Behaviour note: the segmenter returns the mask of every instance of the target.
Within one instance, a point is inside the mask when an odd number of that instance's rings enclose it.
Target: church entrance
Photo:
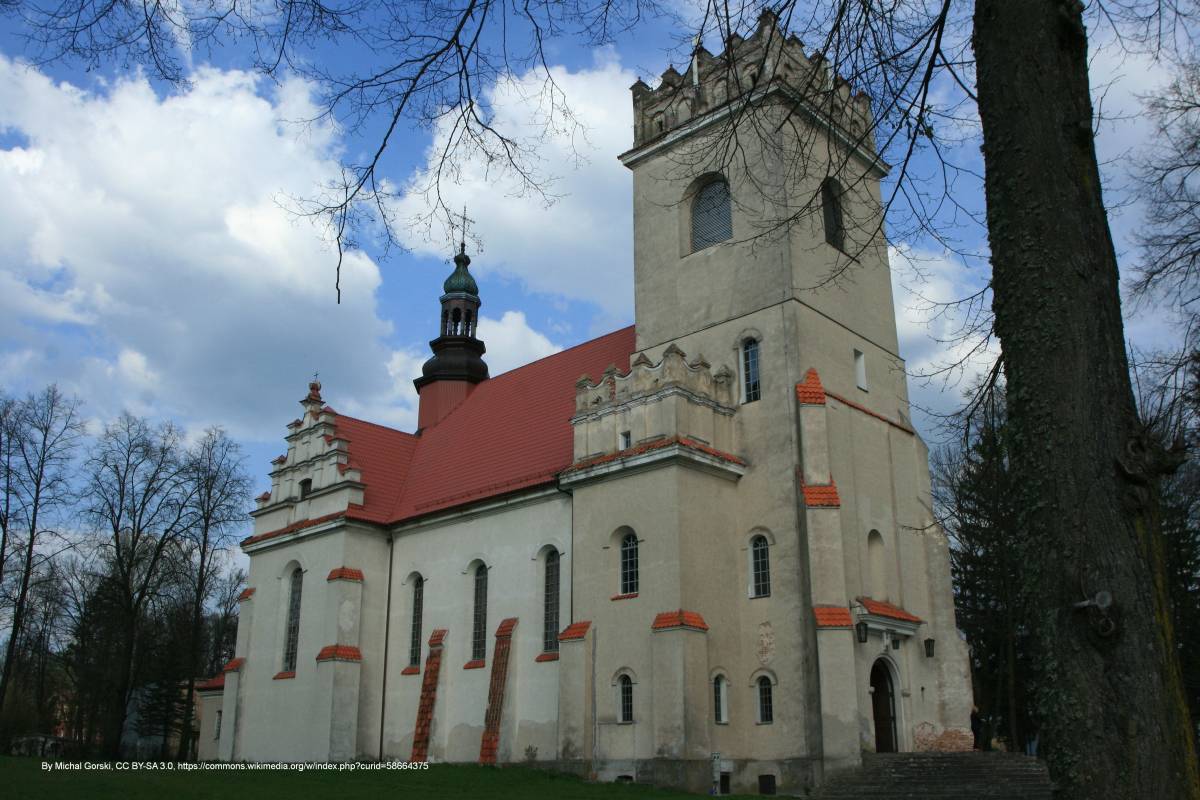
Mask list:
[[[875,752],[898,752],[894,693],[891,675],[887,665],[883,659],[878,659],[873,666],[870,677],[875,734]]]

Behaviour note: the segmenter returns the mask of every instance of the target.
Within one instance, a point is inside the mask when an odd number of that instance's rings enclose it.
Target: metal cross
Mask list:
[[[462,236],[460,246],[460,253],[465,253],[465,241],[468,223],[475,221],[468,218],[466,205],[465,203],[461,217],[461,232]]]

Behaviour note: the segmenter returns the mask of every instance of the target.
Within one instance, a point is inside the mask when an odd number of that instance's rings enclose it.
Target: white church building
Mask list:
[[[492,763],[534,761],[604,780],[635,780],[717,792],[804,793],[834,770],[858,765],[863,751],[970,748],[968,655],[955,627],[947,542],[932,518],[927,450],[912,426],[894,313],[878,182],[887,174],[869,136],[870,104],[765,15],[751,37],[732,36],[719,56],[700,48],[685,74],[668,68],[657,88],[635,83],[633,147],[619,157],[633,175],[635,324],[503,374],[490,377],[476,327],[482,294],[461,251],[441,297],[441,326],[421,378],[418,430],[404,432],[340,414],[312,382],[298,418],[287,424],[287,452],[273,462],[272,489],[257,499],[234,659],[202,690],[201,758],[274,761],[388,759]]]

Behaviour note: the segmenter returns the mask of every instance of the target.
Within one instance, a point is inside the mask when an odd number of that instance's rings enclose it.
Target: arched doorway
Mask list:
[[[889,669],[884,659],[879,659],[873,665],[870,676],[875,736],[875,752],[897,752],[896,716],[893,683]]]

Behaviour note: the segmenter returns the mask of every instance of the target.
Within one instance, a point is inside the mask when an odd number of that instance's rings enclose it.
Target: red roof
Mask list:
[[[223,690],[225,683],[225,674],[222,672],[214,677],[195,685],[196,691],[210,691]]]
[[[820,381],[819,376],[815,368],[810,368],[806,373],[804,381],[796,385],[797,398],[801,404],[826,404],[826,394]]]
[[[849,609],[843,606],[815,606],[814,611],[817,628],[845,628],[852,627],[852,619]]]
[[[582,374],[599,375],[611,364],[626,369],[635,346],[635,329],[630,326],[484,381],[454,411],[436,425],[421,432],[403,489],[390,515],[392,522],[407,519],[466,503],[546,483],[573,463],[573,431],[569,421],[575,412],[575,383]],[[350,447],[353,456],[357,442]],[[364,473],[365,483],[372,479]]]
[[[689,628],[702,631],[707,631],[709,627],[701,615],[697,612],[688,611],[681,609],[675,611],[659,613],[652,624],[652,630],[663,630],[675,628]]]
[[[319,662],[322,661],[349,661],[356,662],[361,661],[361,653],[358,647],[347,645],[330,645],[322,648],[319,652],[315,660]]]
[[[573,623],[563,630],[558,637],[560,641],[571,641],[583,639],[591,625],[591,621],[578,621]]]
[[[364,489],[363,504],[348,506],[345,518],[387,524],[551,482],[561,472],[572,466],[574,441],[570,418],[575,414],[575,383],[582,374],[599,375],[612,364],[626,369],[635,346],[635,330],[630,326],[481,382],[461,404],[436,425],[426,429],[418,436],[343,415],[335,415],[335,438],[347,441],[348,468],[359,470]],[[297,520],[286,527],[247,538],[242,545],[252,544],[329,521],[343,514],[338,512],[313,519]],[[739,464],[740,459],[683,439],[680,443]]]
[[[869,614],[917,623],[924,622],[920,618],[895,605],[884,601],[880,601],[867,597],[858,597],[858,601],[864,606]]]
[[[354,582],[362,582],[364,579],[364,573],[359,569],[344,567],[333,568],[327,577],[327,581],[343,580]]]
[[[806,507],[840,508],[840,498],[835,484],[832,480],[828,485],[812,485],[802,484],[802,489]]]

